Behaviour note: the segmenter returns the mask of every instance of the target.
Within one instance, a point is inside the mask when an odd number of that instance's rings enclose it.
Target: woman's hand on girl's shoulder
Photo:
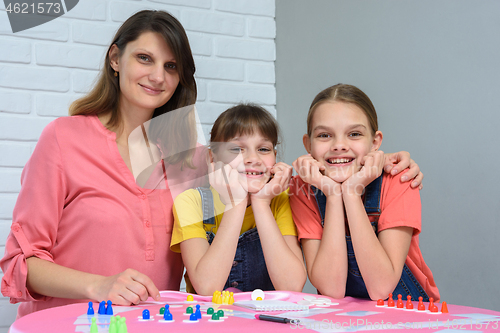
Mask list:
[[[232,168],[229,164],[225,164],[221,162],[217,162],[215,163],[211,163],[210,167],[209,180],[210,184],[218,193],[222,202],[226,205],[230,205],[233,207],[247,199],[247,192],[239,181],[239,175],[238,171]]]
[[[342,187],[342,194],[352,195],[352,194],[356,195],[361,196],[365,187],[377,178],[382,174],[384,165],[385,159],[383,151],[374,151],[369,153],[363,158],[362,162],[362,166],[359,171],[351,175],[347,180],[343,182]]]
[[[411,181],[411,188],[417,188],[417,187],[421,190],[423,187],[422,183],[424,176],[420,169],[418,165],[414,160],[410,158],[410,153],[405,151],[401,151],[396,153],[391,153],[385,154],[385,162],[384,171],[392,175],[396,175],[409,168],[409,169],[405,174],[401,176],[400,180],[403,182]]]
[[[263,187],[260,191],[254,194],[251,194],[252,202],[255,200],[266,200],[270,202],[273,198],[288,189],[288,188],[293,170],[292,167],[283,162],[279,162],[273,166],[270,172],[273,176],[271,180],[266,184]]]
[[[321,172],[325,170],[325,168],[321,163],[316,160],[309,154],[307,155],[303,155],[293,162],[293,166],[296,171],[301,179],[305,182],[309,184],[314,186],[319,189],[327,196],[336,195],[340,195],[342,192],[341,185],[329,177],[326,176]]]

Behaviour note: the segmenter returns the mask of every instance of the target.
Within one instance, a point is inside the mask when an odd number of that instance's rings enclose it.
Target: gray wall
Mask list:
[[[496,0],[426,0],[412,1],[390,0],[367,1],[353,0],[276,0],[277,44],[276,74],[278,119],[284,131],[284,160],[289,163],[304,152],[301,139],[306,130],[305,120],[309,104],[320,90],[339,82],[356,85],[369,95],[378,111],[380,128],[384,134],[383,150],[387,152],[407,150],[418,163],[425,175],[424,188],[421,192],[423,211],[423,231],[420,237],[420,244],[425,260],[432,270],[444,302],[500,310],[500,262],[497,241],[500,230],[499,177],[500,157],[499,153],[500,95],[500,1]]]

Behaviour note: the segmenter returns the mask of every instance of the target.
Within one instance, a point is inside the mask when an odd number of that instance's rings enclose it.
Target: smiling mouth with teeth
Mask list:
[[[327,162],[330,164],[343,164],[348,163],[354,160],[354,158],[332,158],[327,160]]]
[[[264,173],[262,172],[244,172],[244,174],[249,175],[261,175]]]

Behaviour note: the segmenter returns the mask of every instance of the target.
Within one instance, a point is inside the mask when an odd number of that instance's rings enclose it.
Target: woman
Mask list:
[[[129,151],[129,134],[152,118],[196,102],[195,66],[187,37],[181,24],[169,13],[158,11],[141,11],[131,17],[121,26],[108,50],[100,77],[94,88],[88,95],[73,103],[70,110],[72,117],[58,118],[45,128],[33,154],[22,173],[22,187],[14,210],[12,229],[7,241],[5,255],[0,263],[5,274],[2,280],[2,294],[11,298],[11,302],[24,302],[19,306],[18,317],[41,309],[89,299],[95,301],[110,300],[115,304],[127,305],[136,304],[150,296],[159,299],[159,290],[179,289],[183,268],[180,255],[169,250],[172,225],[172,197],[165,181],[158,186],[138,186]],[[179,183],[186,187],[197,186],[198,173],[207,171],[194,168],[198,157],[193,150],[173,151],[173,140],[161,140],[165,128],[155,123],[148,127],[149,141],[158,144],[160,154],[170,156],[147,171],[148,181],[158,169],[161,177],[170,169]],[[192,108],[168,120],[184,125],[183,138],[196,142],[195,133],[189,133],[194,116]]]

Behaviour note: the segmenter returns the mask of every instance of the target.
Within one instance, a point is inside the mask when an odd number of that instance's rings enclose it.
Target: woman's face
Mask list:
[[[179,76],[176,64],[176,60],[170,48],[164,39],[160,34],[153,32],[144,32],[134,41],[128,43],[121,55],[117,46],[114,44],[110,51],[111,66],[118,74],[120,89],[120,111],[123,112],[145,113],[150,119],[155,109],[167,103],[174,93],[179,83]]]

